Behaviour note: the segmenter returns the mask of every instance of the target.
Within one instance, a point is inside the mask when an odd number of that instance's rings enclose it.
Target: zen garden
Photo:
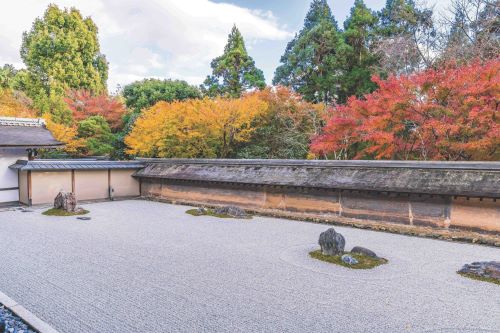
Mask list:
[[[498,0],[348,0],[232,1],[220,0],[96,1],[70,0],[7,0],[0,14],[0,134],[0,333],[275,332],[485,332],[500,332],[500,4]]]

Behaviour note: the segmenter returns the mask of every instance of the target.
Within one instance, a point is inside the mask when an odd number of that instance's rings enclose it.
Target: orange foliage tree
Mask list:
[[[126,111],[125,105],[119,98],[107,95],[108,94],[94,95],[86,90],[69,90],[65,99],[65,100],[69,108],[72,112],[75,121],[80,121],[92,116],[103,116],[107,121],[112,129],[115,130],[119,129],[122,125],[122,118]]]
[[[125,139],[125,143],[128,147],[127,154],[151,157],[227,157],[238,143],[249,140],[261,117],[267,111],[267,104],[254,95],[248,95],[238,99],[228,99],[222,98],[179,101],[169,103],[161,101],[147,110],[137,119],[132,130]]]
[[[374,92],[361,98],[351,97],[346,105],[336,106],[329,111],[327,123],[321,135],[315,137],[311,146],[311,151],[318,155],[324,155],[339,159],[355,158],[445,160],[498,160],[500,143],[499,109],[500,105],[500,58],[483,64],[475,63],[460,67],[450,66],[437,70],[429,70],[409,76],[391,77],[385,80],[375,77],[374,80],[380,88]]]

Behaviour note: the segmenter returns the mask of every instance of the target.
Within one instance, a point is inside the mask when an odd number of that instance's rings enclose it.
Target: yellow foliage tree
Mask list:
[[[160,102],[144,112],[137,120],[132,130],[125,139],[129,154],[147,157],[171,157],[198,158],[203,157],[210,158],[215,157],[224,158],[228,156],[236,144],[248,141],[258,125],[263,115],[267,112],[268,104],[260,99],[254,93],[238,99],[227,99],[223,98],[179,101],[170,103]]]
[[[8,117],[31,118],[36,116],[35,112],[32,110],[28,104],[28,99],[22,92],[13,91],[10,89],[4,89],[0,88],[0,116]]]
[[[76,155],[81,148],[85,147],[85,139],[77,138],[77,130],[76,126],[68,126],[64,124],[60,124],[55,122],[51,120],[50,114],[47,113],[44,117],[46,123],[47,129],[51,132],[55,139],[65,144],[64,150],[68,153],[72,155]]]

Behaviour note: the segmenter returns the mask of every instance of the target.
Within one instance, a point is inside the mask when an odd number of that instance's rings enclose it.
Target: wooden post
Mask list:
[[[73,168],[71,171],[72,190],[72,193],[76,195],[75,182],[75,171]]]
[[[28,170],[27,173],[28,191],[28,206],[31,206],[32,204],[32,185],[31,170]]]
[[[111,179],[111,169],[108,169],[108,199],[111,200],[112,200],[112,196]]]

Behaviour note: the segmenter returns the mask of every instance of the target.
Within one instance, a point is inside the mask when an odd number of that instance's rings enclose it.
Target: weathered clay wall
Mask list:
[[[155,178],[141,178],[141,196],[181,203],[201,205],[237,205],[254,211],[266,213],[281,212],[292,212],[306,216],[310,215],[330,217],[334,216],[408,225],[458,229],[495,233],[500,233],[500,201],[492,198],[468,198],[423,194],[415,194],[368,191],[358,191],[308,188],[285,186],[231,184],[195,181],[194,182]]]

